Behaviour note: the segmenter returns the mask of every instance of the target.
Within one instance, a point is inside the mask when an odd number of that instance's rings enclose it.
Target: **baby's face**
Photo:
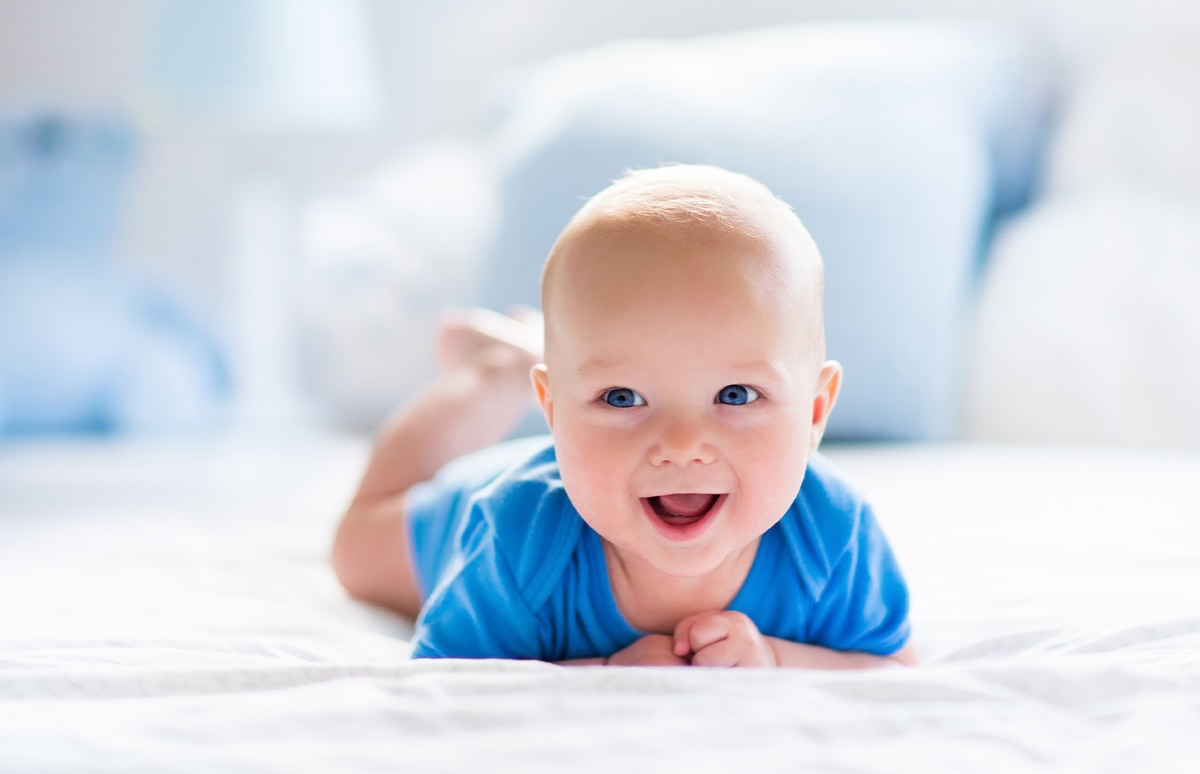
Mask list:
[[[562,258],[547,294],[547,366],[535,368],[535,379],[554,435],[564,486],[581,515],[625,561],[638,561],[675,576],[702,577],[735,560],[784,514],[797,494],[832,400],[820,401],[831,380],[835,396],[839,371],[834,363],[823,364],[803,330],[817,313],[801,305],[771,246],[722,232],[688,240],[683,233],[653,236],[611,233],[584,235]]]

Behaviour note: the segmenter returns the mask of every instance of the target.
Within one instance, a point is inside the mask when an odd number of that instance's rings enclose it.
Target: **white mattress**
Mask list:
[[[533,662],[407,661],[407,622],[346,599],[324,561],[331,531],[366,457],[362,442],[311,438],[268,447],[217,442],[195,446],[66,444],[0,446],[0,772],[187,771],[531,771],[1144,772],[1200,771],[1200,455],[960,445],[832,448],[826,451],[874,500],[911,582],[917,640],[927,664],[917,669],[853,673],[745,670],[566,668]]]

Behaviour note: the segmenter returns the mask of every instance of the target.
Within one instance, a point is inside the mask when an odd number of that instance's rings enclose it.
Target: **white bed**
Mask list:
[[[41,443],[0,446],[0,772],[180,771],[711,771],[1197,771],[1200,757],[1200,454],[960,444],[829,447],[827,452],[875,501],[912,584],[916,638],[926,663],[917,669],[859,673],[564,668],[535,662],[407,661],[408,623],[344,597],[324,559],[332,528],[365,458],[365,441],[315,436],[276,446],[219,441],[201,445]]]

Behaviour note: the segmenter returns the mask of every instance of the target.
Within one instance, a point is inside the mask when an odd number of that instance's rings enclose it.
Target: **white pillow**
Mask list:
[[[1184,193],[1200,193],[1200,95],[1200,42],[1178,43],[1155,41],[1112,54],[1093,69],[1084,72],[1067,104],[1053,152],[1048,179],[1049,192],[1077,191],[1104,184],[1129,184],[1167,188]]]
[[[1200,306],[1195,299],[1200,283],[1200,201],[1143,189],[1113,187],[1052,199],[1013,225],[1000,238],[990,262],[980,302],[974,356],[965,405],[965,434],[974,440],[1126,444],[1167,447],[1200,447]]]
[[[448,140],[423,144],[387,162],[340,195],[328,195],[312,202],[306,211],[301,239],[304,262],[301,291],[302,365],[307,384],[324,414],[342,424],[364,429],[376,426],[393,407],[432,381],[437,373],[433,348],[438,319],[445,307],[466,303],[479,255],[494,228],[496,206],[490,170],[481,148],[469,143]]]

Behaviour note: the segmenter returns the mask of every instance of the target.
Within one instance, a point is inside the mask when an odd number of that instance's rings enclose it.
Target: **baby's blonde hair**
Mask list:
[[[586,203],[570,222],[574,223],[599,219],[634,230],[640,227],[668,224],[708,224],[719,230],[739,233],[754,238],[769,237],[774,233],[770,227],[791,226],[808,235],[792,208],[777,197],[764,185],[750,177],[714,166],[671,164],[653,168],[630,170]],[[572,228],[570,223],[564,233]]]

